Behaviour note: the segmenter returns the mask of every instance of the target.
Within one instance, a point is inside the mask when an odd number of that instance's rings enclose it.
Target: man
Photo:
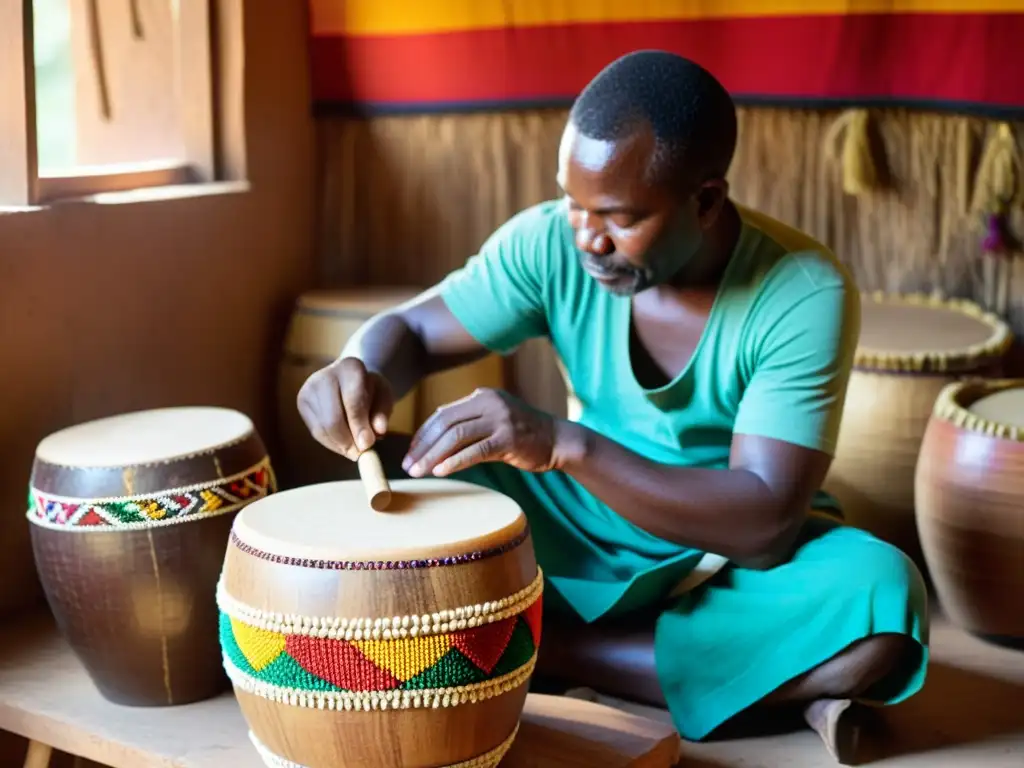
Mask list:
[[[850,275],[828,249],[798,231],[730,201],[725,177],[734,154],[737,126],[734,103],[713,76],[685,58],[646,50],[620,58],[603,70],[576,99],[561,143],[557,178],[564,196],[521,212],[499,228],[469,262],[419,298],[366,324],[337,361],[308,379],[297,405],[312,434],[326,447],[352,458],[385,435],[391,406],[424,376],[494,352],[506,354],[533,336],[550,338],[584,410],[577,424],[539,412],[504,392],[484,390],[436,411],[414,435],[401,467],[411,476],[458,477],[499,490],[519,502],[530,520],[538,559],[547,574],[545,633],[538,669],[617,695],[667,706],[682,737],[698,741],[742,713],[795,704],[839,762],[851,763],[857,734],[854,716],[861,703],[892,704],[915,694],[924,682],[927,654],[927,608],[922,578],[904,554],[862,531],[841,525],[835,503],[820,490],[834,452],[859,324],[859,299]],[[716,555],[728,565],[700,584],[693,574]]]

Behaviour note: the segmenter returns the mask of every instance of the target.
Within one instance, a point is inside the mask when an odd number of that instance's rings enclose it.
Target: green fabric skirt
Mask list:
[[[537,559],[546,576],[545,611],[569,611],[584,622],[658,611],[655,627],[655,656],[659,680],[676,728],[687,740],[698,741],[787,682],[817,667],[859,640],[881,633],[896,633],[914,638],[922,651],[905,668],[896,670],[862,698],[881,705],[898,703],[922,689],[928,661],[928,605],[924,580],[910,559],[900,551],[863,531],[826,516],[810,515],[794,555],[786,564],[764,571],[728,566],[702,585],[680,597],[669,597],[673,589],[694,567],[704,553],[664,542],[630,524],[561,473],[528,474],[502,464],[484,464],[460,473],[457,478],[496,490],[513,498],[523,509],[531,525]]]

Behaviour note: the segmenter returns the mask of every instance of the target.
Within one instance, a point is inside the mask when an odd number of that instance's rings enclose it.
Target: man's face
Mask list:
[[[580,135],[570,122],[563,134],[559,155],[558,182],[565,195],[569,217],[583,269],[611,293],[628,296],[672,280],[690,263],[701,247],[706,229],[714,220],[707,208],[707,187],[694,186],[688,193],[651,183],[646,177],[655,148],[653,132],[640,128],[630,138],[614,141],[595,140]],[[712,205],[716,214],[721,205]]]

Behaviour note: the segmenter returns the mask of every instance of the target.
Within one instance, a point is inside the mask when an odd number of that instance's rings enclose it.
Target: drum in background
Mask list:
[[[940,603],[951,620],[966,631],[996,640],[1024,643],[1024,438],[1024,380],[971,380],[947,386],[938,397],[923,440],[916,471],[917,521],[923,549]]]
[[[296,397],[302,385],[311,374],[337,359],[346,343],[364,323],[378,313],[397,307],[420,293],[418,288],[379,288],[367,287],[340,291],[312,291],[298,298],[288,329],[278,376],[278,414],[280,434],[284,452],[278,461],[282,483],[287,487],[357,477],[355,466],[324,448],[310,435],[297,410]],[[504,364],[501,356],[489,355],[483,360],[429,377],[397,403],[389,423],[389,432],[410,435],[438,407],[469,394],[478,387],[502,387],[504,383]]]
[[[136,412],[80,424],[50,435],[38,443],[30,481],[28,517],[37,571],[58,627],[103,696],[114,703],[135,706],[183,705],[212,697],[228,689],[217,641],[216,585],[235,512],[274,491],[274,475],[264,445],[247,415],[221,408],[185,407]]]
[[[937,396],[944,386],[964,376],[997,376],[1013,341],[1007,324],[971,302],[914,295],[890,295],[875,293],[863,295],[861,332],[850,381],[835,457],[824,487],[840,500],[848,523],[871,532],[905,551],[924,569],[914,516],[914,474],[921,442]]]
[[[519,506],[502,494],[459,481],[424,479],[391,482],[392,502],[386,513],[371,510],[360,481],[333,482],[286,490],[247,507],[235,521],[218,592],[224,662],[254,742],[268,766],[391,768],[434,768],[466,763],[481,768],[495,767],[515,739],[540,641],[542,582],[526,520]]]

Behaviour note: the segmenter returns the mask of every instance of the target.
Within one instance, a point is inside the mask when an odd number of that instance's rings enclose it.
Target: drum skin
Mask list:
[[[56,624],[104,698],[117,704],[140,707],[182,705],[214,697],[229,688],[216,638],[218,618],[215,601],[216,586],[234,514],[248,502],[274,491],[275,483],[267,452],[256,430],[221,448],[162,463],[116,467],[58,466],[36,458],[32,467],[28,516],[36,568]],[[119,527],[104,521],[101,509],[109,520],[117,516],[152,519]],[[107,500],[113,498],[124,504],[119,513]],[[180,513],[180,522],[159,521]]]
[[[1024,379],[961,382],[948,386],[939,396],[926,429],[916,470],[917,519],[923,550],[934,581],[936,593],[946,615],[963,630],[999,642],[1020,646],[1024,641],[1024,473],[1024,429],[975,415],[966,409],[985,396],[1011,389],[1024,390]]]
[[[834,459],[823,487],[840,501],[847,523],[864,529],[901,549],[912,558],[927,577],[927,565],[922,554],[915,519],[914,474],[921,443],[935,400],[944,387],[966,376],[983,377],[998,376],[1013,339],[1006,324],[969,302],[937,299],[915,295],[868,294],[863,297],[863,314],[889,307],[935,311],[938,345],[944,340],[941,323],[952,320],[962,326],[970,322],[976,323],[981,343],[951,349],[886,352],[866,347],[863,342],[857,351],[845,401],[844,412]]]
[[[420,289],[399,287],[369,288],[343,291],[312,291],[299,297],[290,321],[278,374],[277,388],[279,429],[284,448],[280,471],[282,485],[288,487],[357,477],[353,463],[328,451],[312,438],[297,409],[296,400],[299,390],[310,375],[337,359],[346,343],[366,321],[378,313],[394,308],[418,295]],[[439,407],[469,394],[478,387],[504,387],[504,361],[499,355],[489,355],[478,361],[428,377],[396,404],[389,423],[389,432],[409,435]]]
[[[253,741],[268,766],[301,766],[305,768],[438,768],[469,763],[476,768],[494,768],[514,741],[539,647],[543,584],[525,517],[519,527],[483,549],[434,551],[412,560],[331,561],[296,558],[251,546],[238,534],[241,518],[233,531],[218,592],[225,663]],[[402,495],[402,481],[395,481],[391,489]]]

